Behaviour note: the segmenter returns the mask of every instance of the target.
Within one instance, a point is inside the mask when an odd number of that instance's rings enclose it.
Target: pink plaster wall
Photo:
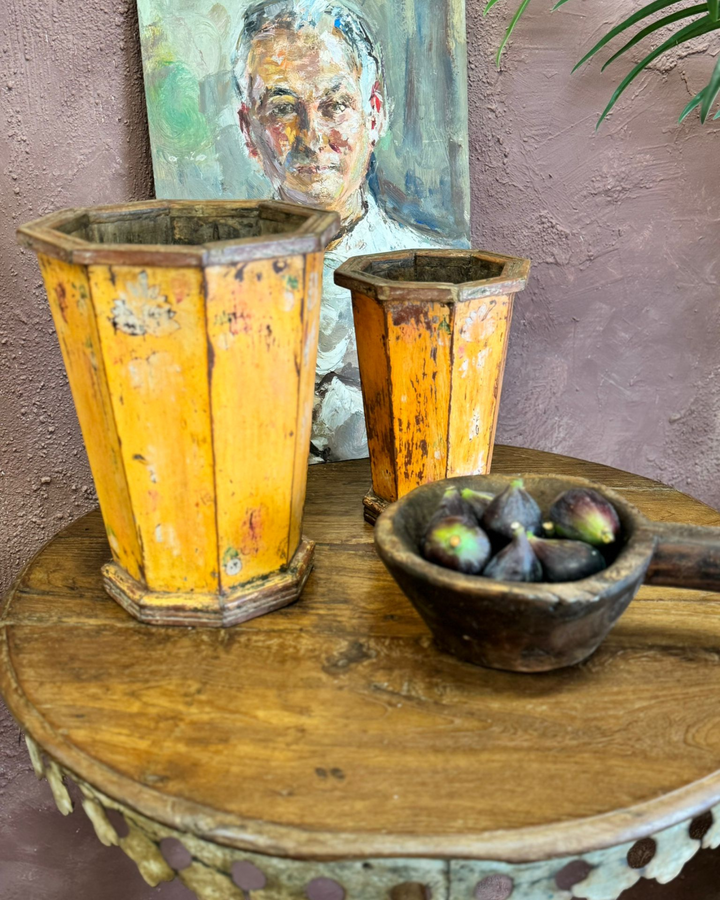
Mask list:
[[[530,287],[520,298],[513,327],[498,433],[499,441],[570,454],[615,465],[669,483],[713,505],[720,506],[720,355],[717,350],[720,321],[719,289],[720,195],[715,165],[720,123],[701,126],[694,116],[678,127],[676,117],[709,78],[718,48],[716,37],[656,62],[622,97],[616,111],[595,133],[595,122],[630,64],[617,61],[603,73],[595,61],[571,77],[570,68],[629,9],[626,0],[611,0],[602,4],[573,0],[553,14],[550,3],[533,2],[498,75],[489,58],[508,19],[493,13],[483,21],[480,2],[468,3],[473,221],[478,244],[530,256],[534,263]]]
[[[699,50],[659,62],[596,135],[593,123],[612,90],[615,73],[600,74],[597,64],[572,78],[568,74],[581,46],[587,46],[626,6],[625,0],[597,4],[574,0],[560,13],[537,12],[526,19],[499,75],[490,61],[504,22],[498,13],[482,21],[480,0],[468,0],[471,145],[474,235],[479,246],[533,257],[532,285],[520,296],[514,320],[498,438],[502,441],[587,457],[664,480],[719,506],[720,359],[716,350],[719,320],[716,253],[720,237],[716,167],[718,125],[674,124],[678,112],[705,82],[713,61]],[[62,526],[95,504],[93,488],[57,344],[35,260],[16,246],[13,235],[18,224],[58,208],[149,197],[152,186],[133,0],[11,0],[0,8],[0,193],[0,427],[0,591],[5,589],[31,554]],[[46,786],[35,783],[16,729],[0,704],[0,900],[136,900],[190,897],[180,884],[149,890],[121,852],[98,845],[82,812],[63,820],[51,804]]]

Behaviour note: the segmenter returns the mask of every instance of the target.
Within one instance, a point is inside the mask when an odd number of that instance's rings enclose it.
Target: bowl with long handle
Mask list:
[[[629,605],[642,583],[705,590],[720,590],[720,528],[653,522],[613,490],[582,478],[526,474],[507,476],[491,475],[452,478],[419,487],[387,508],[377,521],[374,544],[381,559],[432,632],[439,647],[465,661],[487,667],[522,672],[548,671],[581,662],[594,652]],[[622,532],[608,559],[608,566],[599,573],[579,581],[560,583],[511,583],[449,570],[424,559],[420,551],[424,530],[448,487],[468,488],[497,495],[518,477],[523,478],[526,490],[536,499],[545,515],[558,495],[572,488],[591,488],[607,498],[617,510]]]

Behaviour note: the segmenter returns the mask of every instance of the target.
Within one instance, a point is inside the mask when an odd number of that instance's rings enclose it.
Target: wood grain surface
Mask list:
[[[322,251],[337,231],[339,220],[336,213],[309,209],[303,206],[276,201],[219,201],[153,200],[74,209],[64,209],[21,226],[16,233],[19,243],[37,252],[76,265],[121,265],[184,267],[234,264]]]
[[[19,723],[54,759],[110,796],[165,824],[232,846],[295,857],[320,859],[396,856],[489,858],[514,862],[582,852],[638,838],[695,815],[720,798],[720,596],[675,588],[645,587],[598,652],[581,666],[537,676],[478,669],[437,652],[423,623],[374,554],[372,528],[363,522],[361,501],[371,476],[367,460],[310,468],[304,534],[317,541],[316,567],[296,605],[225,631],[144,626],[131,618],[102,591],[99,570],[110,555],[99,514],[91,513],[62,532],[31,563],[4,604],[0,621],[0,688]],[[493,471],[557,473],[590,477],[619,491],[653,520],[719,525],[719,513],[665,486],[602,466],[538,452],[497,447]]]
[[[319,244],[339,222],[337,215],[272,201],[202,202],[167,201],[62,211],[20,228],[20,239],[37,251],[36,235],[57,245],[38,256],[99,495],[114,562],[105,572],[105,590],[143,623],[229,626],[296,600],[311,562],[313,542],[302,540],[301,527],[312,416],[324,255]],[[171,267],[161,252],[154,265],[133,265],[134,253],[179,246],[195,253],[195,264]],[[73,265],[63,260],[67,239],[101,255],[111,249],[118,264]],[[312,245],[306,254],[291,250],[295,239]]]
[[[485,473],[490,470],[514,295],[525,286],[531,261],[474,250],[404,251],[350,258],[335,271],[335,283],[351,290],[374,494],[391,503],[418,486],[448,477]],[[367,519],[374,522],[375,504],[371,497],[366,498]]]

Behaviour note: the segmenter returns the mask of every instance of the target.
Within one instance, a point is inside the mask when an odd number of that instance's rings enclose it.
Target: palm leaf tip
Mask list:
[[[531,0],[523,0],[513,16],[508,26],[505,34],[496,54],[496,64],[499,69],[502,53],[520,18]]]
[[[700,114],[701,122],[704,123],[715,99],[720,91],[720,57],[718,57],[709,81],[701,93],[703,94],[701,105]],[[717,26],[720,27],[720,22]]]
[[[687,104],[680,116],[678,122],[682,123],[692,111],[694,109],[701,103],[704,95],[704,88]]]
[[[708,10],[705,2],[703,2],[680,10],[656,20],[650,25],[642,29],[638,32],[606,61],[600,70],[604,72],[609,65],[646,37],[663,28],[681,19],[703,14]]]
[[[580,60],[573,69],[573,72],[594,55],[614,38],[635,24],[667,7],[675,4],[679,0],[653,0],[653,2],[647,4],[625,19],[619,24],[607,32]]]

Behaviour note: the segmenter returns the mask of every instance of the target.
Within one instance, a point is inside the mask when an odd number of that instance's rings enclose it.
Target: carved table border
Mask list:
[[[152,886],[177,878],[201,900],[408,900],[584,900],[615,900],[642,878],[668,883],[678,876],[684,865],[702,848],[720,847],[720,803],[693,819],[669,827],[651,837],[584,854],[524,864],[462,859],[382,858],[345,861],[318,861],[296,860],[234,849],[164,826],[110,798],[45,755],[37,743],[27,734],[25,738],[35,774],[39,779],[46,778],[59,811],[67,816],[74,808],[65,780],[75,783],[81,794],[83,807],[100,841],[107,846],[119,846],[136,864],[144,880]],[[121,836],[107,812],[122,815],[128,834]]]

